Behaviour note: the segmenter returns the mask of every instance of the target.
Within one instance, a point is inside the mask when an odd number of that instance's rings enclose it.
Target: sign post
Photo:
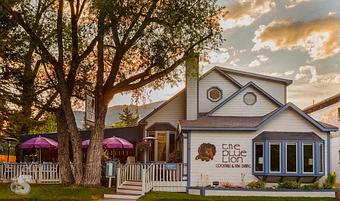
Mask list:
[[[111,188],[112,180],[112,178],[115,178],[116,168],[116,162],[114,161],[106,161],[105,164],[105,168],[106,178],[109,178],[109,188]]]

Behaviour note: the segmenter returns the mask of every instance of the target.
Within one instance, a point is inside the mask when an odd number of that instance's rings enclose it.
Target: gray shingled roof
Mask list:
[[[322,142],[325,141],[322,139],[317,135],[313,132],[278,132],[268,131],[264,131],[253,139],[253,141],[273,140],[310,140]]]
[[[225,116],[204,116],[202,117],[201,117],[196,120],[185,120],[181,121],[181,127],[186,128],[238,128],[254,128],[258,126],[266,117],[267,116],[253,117],[247,117]]]

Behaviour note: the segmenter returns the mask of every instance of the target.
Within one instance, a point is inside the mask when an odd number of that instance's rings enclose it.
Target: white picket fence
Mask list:
[[[54,184],[61,183],[60,177],[59,166],[57,163],[44,163],[40,164],[30,163],[0,163],[0,182],[10,182],[14,179],[15,179],[21,175],[29,175],[32,177],[33,183],[42,184]]]
[[[151,190],[156,191],[185,192],[187,183],[187,168],[186,164],[182,163],[150,163],[146,164],[140,163],[135,163],[133,164],[127,164],[122,167],[117,169],[117,188],[121,186],[126,181],[142,181],[143,187],[143,191],[147,192]]]

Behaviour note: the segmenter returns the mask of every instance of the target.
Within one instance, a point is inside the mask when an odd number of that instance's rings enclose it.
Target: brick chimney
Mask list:
[[[199,67],[199,54],[197,53],[192,52],[188,58],[185,63],[186,73],[186,119],[189,120],[196,120],[198,116],[198,87]]]

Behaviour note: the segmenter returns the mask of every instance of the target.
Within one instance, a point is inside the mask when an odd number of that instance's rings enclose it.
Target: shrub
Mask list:
[[[284,181],[280,183],[279,183],[277,188],[282,189],[298,189],[302,186],[301,185],[300,183],[295,181],[291,181],[287,180],[288,181]]]
[[[228,182],[224,182],[220,185],[224,188],[235,188],[235,185],[232,184]]]
[[[246,187],[249,189],[261,189],[265,188],[265,182],[264,182],[260,180],[256,180],[258,181],[253,181],[247,184]]]
[[[178,163],[182,161],[182,154],[180,150],[176,150],[169,155],[169,161],[167,162],[174,163]]]
[[[331,172],[333,173],[329,174],[324,184],[323,183],[323,188],[328,189],[334,188],[332,187],[335,185],[336,179],[336,174],[335,172]]]
[[[320,185],[319,182],[313,182],[315,183],[303,185],[302,188],[306,190],[309,190],[320,189]]]

